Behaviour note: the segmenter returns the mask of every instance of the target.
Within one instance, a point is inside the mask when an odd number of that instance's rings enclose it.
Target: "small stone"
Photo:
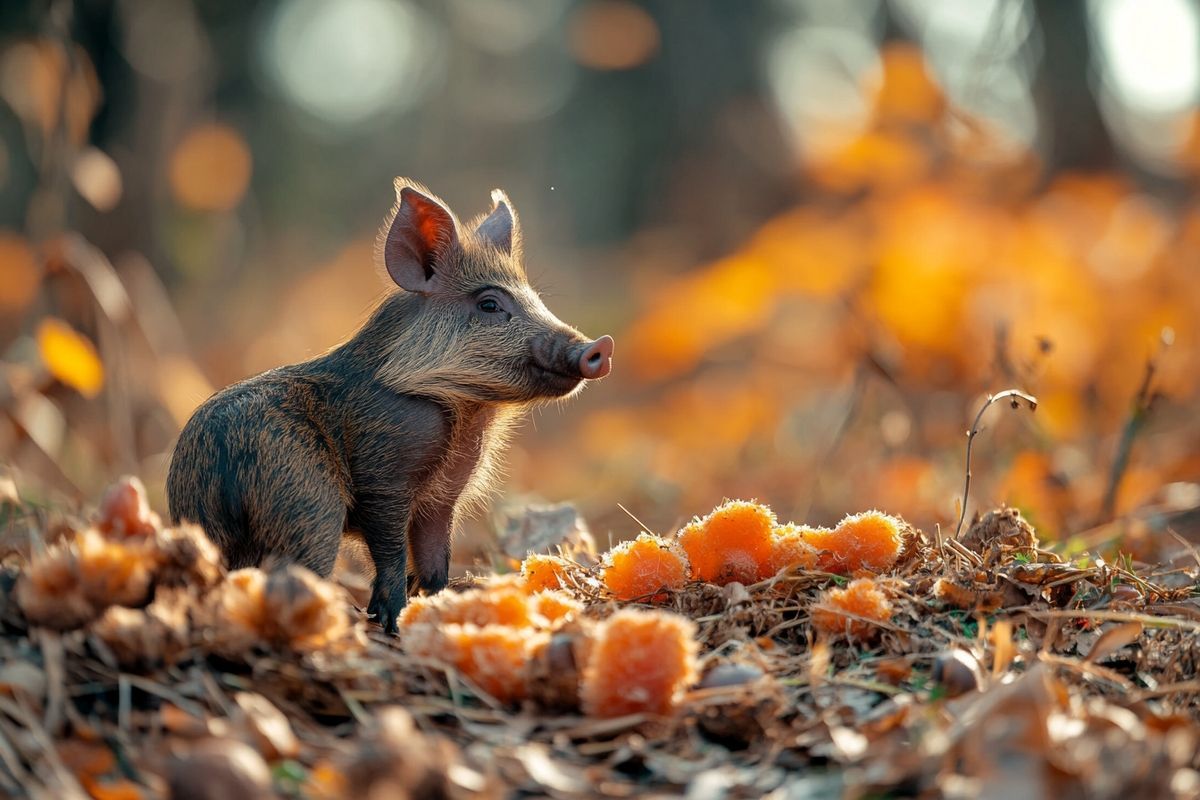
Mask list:
[[[698,685],[700,689],[741,686],[753,683],[763,678],[764,674],[763,670],[753,665],[742,663],[725,663],[716,666],[707,671]]]
[[[978,661],[973,655],[963,649],[951,649],[938,655],[933,665],[932,678],[936,685],[943,690],[943,695],[948,698],[954,698],[972,691],[979,691],[983,681],[982,671]]]

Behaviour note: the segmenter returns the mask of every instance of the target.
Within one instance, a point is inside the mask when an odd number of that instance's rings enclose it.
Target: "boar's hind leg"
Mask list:
[[[341,538],[346,526],[346,505],[332,476],[322,465],[293,460],[285,462],[270,473],[268,482],[261,488],[257,502],[250,503],[250,523],[254,539],[261,544],[265,560],[279,560],[299,564],[324,577],[330,576],[334,568]]]
[[[408,504],[389,498],[372,499],[360,497],[350,520],[350,526],[361,532],[375,567],[375,575],[368,612],[384,629],[386,633],[396,633],[396,617],[406,604],[407,592],[407,550],[406,537],[409,520]]]

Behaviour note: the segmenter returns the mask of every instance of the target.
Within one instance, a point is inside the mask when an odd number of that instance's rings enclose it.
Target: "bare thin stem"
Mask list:
[[[972,474],[971,465],[972,446],[975,438],[981,430],[980,425],[983,415],[992,404],[1001,400],[1008,400],[1014,410],[1019,408],[1022,400],[1032,411],[1036,410],[1038,401],[1036,397],[1017,389],[1009,389],[993,395],[989,394],[988,398],[979,410],[967,434],[965,482],[959,520],[953,537],[957,539],[960,535],[967,511]]]
[[[653,534],[653,531],[641,521],[621,503],[617,503],[617,506],[646,532]]]
[[[1158,362],[1173,342],[1173,332],[1167,329],[1162,333],[1157,354],[1147,360],[1143,376],[1118,442],[1100,512],[1102,521],[1114,519],[1117,495],[1121,481],[1127,469],[1133,445],[1138,434],[1147,421],[1159,396],[1153,389],[1153,383],[1158,367]]]

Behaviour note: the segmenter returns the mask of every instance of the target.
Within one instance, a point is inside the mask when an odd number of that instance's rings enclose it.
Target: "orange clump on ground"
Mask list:
[[[477,626],[504,625],[519,627],[529,627],[532,623],[527,595],[521,591],[510,587],[494,588],[472,589],[456,595],[443,594],[439,617],[442,623],[472,624]]]
[[[408,598],[407,603],[398,615],[398,625],[402,627],[420,624],[436,624],[439,620],[440,606],[434,597],[417,596]]]
[[[152,536],[161,526],[161,522],[157,514],[150,510],[144,485],[141,480],[133,476],[124,476],[107,488],[100,503],[100,516],[98,527],[104,534],[131,536]]]
[[[582,604],[560,591],[547,590],[531,596],[530,603],[534,612],[542,618],[539,622],[543,621],[549,626],[559,621],[580,613],[583,608]]]
[[[770,564],[772,552],[772,531],[775,526],[775,517],[768,507],[752,502],[740,501],[728,501],[713,510],[711,514],[684,527],[678,537],[691,565],[694,577],[707,581],[722,584],[733,582],[752,583],[770,575]]]
[[[483,690],[498,700],[507,703],[522,699],[527,695],[526,676],[526,665],[534,643],[540,638],[538,634],[505,625],[483,625],[446,625],[441,634],[447,646],[445,657]]]
[[[582,676],[580,695],[583,711],[592,716],[608,718],[643,712],[661,714],[669,713],[678,702],[682,693],[697,678],[695,628],[693,621],[670,613],[635,609],[622,609],[597,627]]]
[[[822,529],[812,530],[804,536],[806,541],[819,551],[818,568],[841,574],[853,574],[861,570],[879,573],[890,569],[897,561],[902,545],[902,526],[898,518],[876,511],[869,511],[845,517],[834,530]]]
[[[773,574],[778,574],[781,570],[798,565],[806,569],[812,569],[817,566],[819,555],[817,551],[807,538],[810,535],[816,533],[816,529],[789,523],[776,527],[773,532],[771,557],[769,563],[769,571]]]
[[[501,702],[510,703],[527,697],[527,664],[534,647],[541,644],[547,634],[506,625],[451,624],[415,624],[410,626],[405,635],[405,649],[414,655],[451,665],[482,690]]]
[[[529,592],[536,592],[548,589],[564,589],[562,581],[566,568],[570,562],[560,557],[535,553],[527,556],[522,563],[521,573]]]
[[[632,600],[652,595],[651,602],[663,602],[669,597],[663,590],[678,590],[686,583],[688,576],[688,565],[686,559],[673,543],[647,533],[642,533],[635,540],[623,543],[609,551],[607,563],[602,569],[602,578],[606,586],[619,600]]]
[[[299,652],[329,651],[344,645],[352,647],[359,644],[352,619],[348,613],[347,597],[339,586],[298,565],[293,564],[285,567],[277,567],[268,574],[263,596],[263,618],[268,621],[267,631],[276,643],[283,644]]]
[[[219,653],[235,658],[251,650],[266,638],[264,610],[267,575],[255,566],[232,571],[205,599],[201,628],[207,628],[211,635],[208,645]]]
[[[511,581],[507,576],[459,593],[446,592],[430,597],[412,597],[397,618],[399,625],[406,628],[443,625],[470,625],[481,628],[491,626],[505,626],[517,629],[545,630],[552,627],[561,620],[578,615],[582,611],[583,605],[562,590],[529,591],[523,580]]]
[[[890,619],[893,611],[892,604],[873,579],[861,578],[850,582],[845,588],[834,588],[823,594],[811,613],[811,620],[814,628],[832,634],[847,634],[854,638],[866,641],[878,635],[880,628],[871,621],[887,623]]]
[[[365,644],[365,637],[348,612],[347,598],[340,587],[295,564],[277,566],[268,573],[254,567],[240,569],[229,573],[224,580],[205,596],[196,616],[196,623],[207,646],[222,655],[237,660],[258,647],[288,648],[296,652],[337,651],[356,649]]]
[[[413,655],[450,665],[459,671],[481,690],[502,703],[511,704],[530,696],[530,662],[534,654],[544,648],[553,632],[582,614],[584,605],[561,590],[528,591],[523,579],[517,582],[504,577],[460,593],[444,592],[436,596],[411,598],[399,617],[405,651]]]
[[[60,543],[51,547],[44,553],[34,557],[21,573],[13,590],[13,598],[30,624],[61,630],[69,630],[80,626],[96,618],[101,612],[88,597],[81,580],[81,560],[77,548],[65,543]]]
[[[75,543],[78,553],[80,579],[84,592],[93,605],[100,609],[110,604],[137,607],[149,600],[153,590],[153,572],[156,562],[154,549],[143,539],[118,540],[106,537],[94,529],[86,529],[76,534]]]

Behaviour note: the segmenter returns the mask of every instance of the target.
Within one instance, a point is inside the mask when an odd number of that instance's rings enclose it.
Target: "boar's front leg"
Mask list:
[[[361,498],[352,515],[350,526],[360,531],[372,558],[376,572],[367,612],[390,634],[395,633],[397,616],[406,604],[407,588],[407,552],[406,533],[410,519],[408,502],[397,502],[391,498]]]
[[[412,520],[413,498],[445,451],[449,435],[449,424],[446,413],[432,402],[384,392],[371,388],[368,400],[359,406],[351,471],[352,484],[355,490],[347,527],[360,532],[372,557],[376,572],[368,610],[388,634],[396,632],[396,617],[406,604],[409,543],[408,538]]]
[[[410,533],[410,543],[414,574],[417,586],[428,594],[439,592],[447,585],[448,581],[454,513],[453,503],[440,503],[435,507],[418,509],[413,512]]]
[[[483,455],[487,428],[494,418],[494,409],[483,407],[470,412],[460,412],[454,443],[445,461],[441,464],[436,491],[418,498],[413,508],[409,540],[414,573],[418,587],[429,594],[439,592],[447,585],[451,552],[451,543],[458,514],[457,510],[464,492],[476,476]]]

